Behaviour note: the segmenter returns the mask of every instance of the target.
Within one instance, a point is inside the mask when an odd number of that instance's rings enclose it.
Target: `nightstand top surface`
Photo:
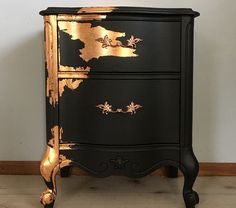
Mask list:
[[[189,8],[158,8],[138,7],[117,7],[113,6],[111,7],[49,7],[45,10],[41,10],[40,14],[44,16],[48,15],[69,14],[73,15],[78,14],[101,14],[99,13],[110,14],[112,13],[117,14],[146,14],[153,15],[151,14],[160,15],[188,15],[196,17],[200,15],[199,13]]]

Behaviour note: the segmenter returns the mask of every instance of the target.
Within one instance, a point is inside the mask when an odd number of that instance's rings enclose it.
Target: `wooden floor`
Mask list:
[[[184,204],[182,198],[182,188],[183,178],[173,179],[163,178],[165,177],[149,176],[137,180],[116,176],[101,179],[87,176],[71,176],[73,177],[61,179],[60,177],[57,178],[58,184],[58,197],[56,203],[55,208],[136,208],[184,208]],[[0,208],[39,208],[43,207],[38,203],[39,196],[45,187],[43,182],[40,176],[0,176]],[[199,177],[194,188],[199,192],[201,203],[196,207],[203,208],[236,208],[236,177]]]

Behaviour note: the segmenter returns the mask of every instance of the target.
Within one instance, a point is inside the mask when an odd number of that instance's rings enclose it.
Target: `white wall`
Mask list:
[[[42,17],[38,15],[39,11],[49,6],[88,6],[109,5],[164,7],[190,7],[200,12],[201,16],[196,19],[195,30],[195,61],[194,94],[194,146],[196,154],[200,161],[217,162],[236,162],[236,85],[236,51],[236,29],[235,22],[236,0],[230,0],[138,0],[127,0],[111,1],[99,0],[95,1],[89,0],[85,1],[77,0],[64,1],[28,0],[1,0],[0,25],[1,25],[0,44],[0,160],[39,160],[43,153],[45,142],[45,117],[44,94],[44,72],[43,49],[43,21]]]

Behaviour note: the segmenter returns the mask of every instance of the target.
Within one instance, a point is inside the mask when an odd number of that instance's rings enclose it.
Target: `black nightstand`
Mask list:
[[[122,7],[97,7],[93,8],[49,8],[39,13],[44,16],[45,26],[46,82],[47,128],[48,142],[47,149],[41,164],[41,172],[48,189],[41,195],[41,201],[46,208],[53,207],[56,196],[55,176],[58,171],[62,169],[62,176],[67,176],[70,166],[77,166],[99,177],[109,176],[114,173],[118,173],[133,177],[143,177],[163,165],[172,166],[180,169],[185,177],[183,193],[187,208],[193,208],[199,201],[197,193],[192,190],[193,185],[198,173],[199,166],[192,149],[192,90],[193,68],[193,34],[194,18],[200,14],[190,9],[169,9]]]

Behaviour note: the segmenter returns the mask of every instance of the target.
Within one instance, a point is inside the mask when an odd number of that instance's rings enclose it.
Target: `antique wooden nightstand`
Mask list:
[[[197,193],[192,188],[198,173],[199,166],[192,149],[192,89],[193,67],[193,36],[194,18],[200,14],[190,9],[168,9],[125,7],[96,7],[92,8],[49,8],[39,13],[44,16],[45,34],[46,85],[47,137],[47,148],[40,166],[41,173],[48,188],[41,194],[41,201],[45,208],[52,208],[56,197],[56,187],[55,178],[58,171],[62,170],[62,175],[66,175],[69,166],[77,166],[97,176],[102,177],[108,176],[116,172],[131,177],[142,177],[164,165],[173,166],[180,169],[183,173],[185,178],[183,192],[186,208],[193,208],[199,201]]]

